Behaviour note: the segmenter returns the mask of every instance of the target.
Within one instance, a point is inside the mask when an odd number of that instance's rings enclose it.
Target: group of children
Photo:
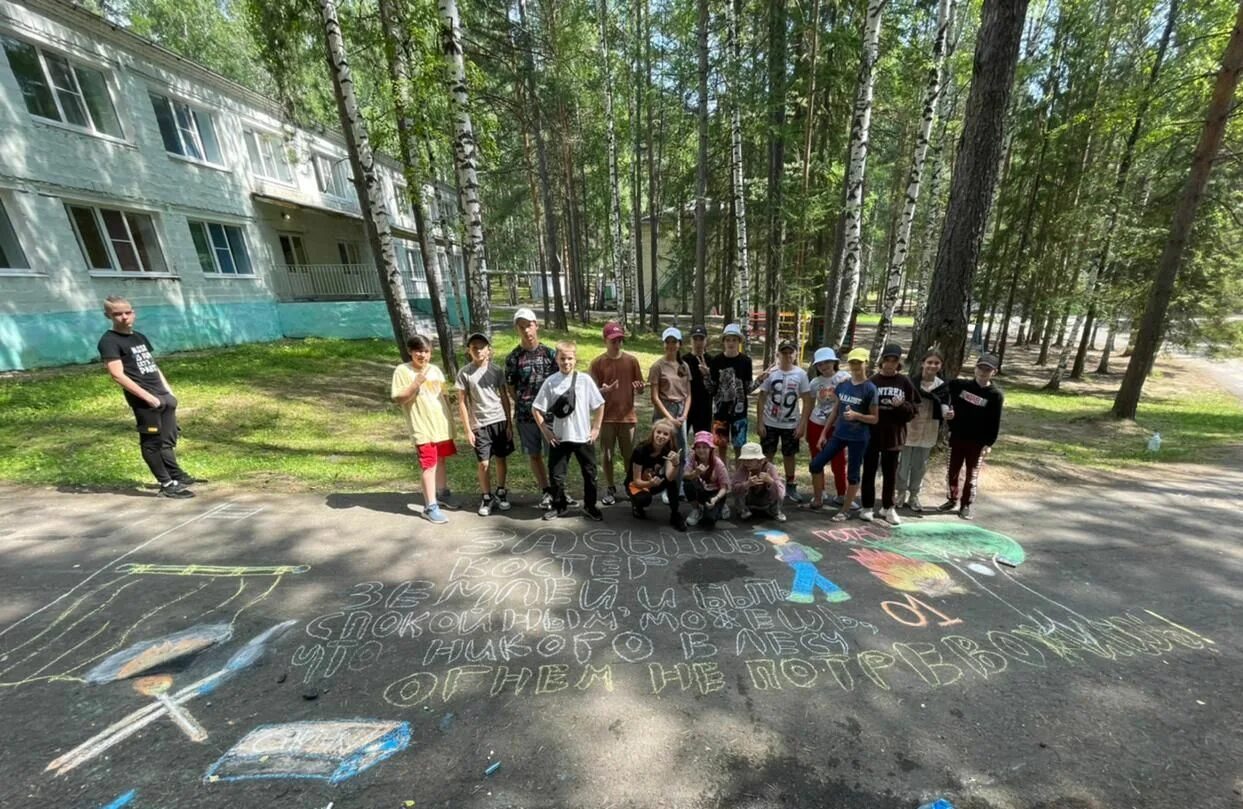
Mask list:
[[[856,348],[845,356],[847,371],[831,347],[816,350],[809,372],[796,365],[797,345],[787,340],[778,345],[778,363],[753,378],[751,358],[742,352],[743,335],[736,323],[724,326],[721,353],[707,354],[707,328],[692,327],[690,352],[684,352],[682,331],[670,326],[662,335],[664,353],[644,375],[636,357],[623,350],[624,330],[612,321],[602,329],[606,349],[585,372],[577,372],[577,348],[573,342],[558,342],[554,349],[539,342],[539,322],[531,308],[521,308],[513,318],[520,341],[501,366],[493,364],[489,338],[480,332],[468,336],[468,362],[457,375],[458,411],[476,456],[481,516],[511,509],[506,486],[508,456],[520,446],[542,491],[543,519],[553,519],[580,505],[565,490],[570,458],[578,463],[583,482],[582,513],[591,520],[603,520],[599,506],[616,504],[615,463],[619,454],[626,466],[622,487],[635,517],[643,518],[658,498],[669,507],[669,523],[680,531],[689,526],[708,527],[735,514],[744,521],[756,513],[783,522],[787,503],[814,510],[836,506],[835,522],[851,517],[900,524],[899,508],[923,512],[920,496],[928,459],[944,423],[949,431],[948,497],[937,509],[971,519],[981,462],[997,439],[1004,395],[992,382],[998,366],[995,356],[981,355],[970,378],[942,380],[942,355],[929,350],[910,376],[902,375],[902,347],[885,345],[875,374],[867,376],[868,351]],[[431,343],[418,335],[407,341],[412,360],[394,370],[391,395],[406,415],[421,466],[426,518],[438,524],[448,521],[441,507],[453,505],[445,475],[445,460],[456,453],[443,373],[430,363]],[[806,501],[798,492],[795,477],[799,448],[804,439],[809,449],[812,494]],[[646,390],[653,406],[653,424],[637,444],[636,398]],[[755,394],[758,443],[749,441],[748,396]],[[826,502],[826,465],[832,472],[835,496]],[[597,442],[603,466],[603,493],[598,482]],[[685,518],[678,504],[684,498],[693,508]],[[878,469],[882,479],[879,509],[875,481]],[[732,472],[725,457],[732,446],[734,460]],[[783,471],[773,462],[780,449]]]

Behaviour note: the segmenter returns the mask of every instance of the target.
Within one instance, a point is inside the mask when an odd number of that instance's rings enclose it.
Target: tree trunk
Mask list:
[[[446,59],[447,81],[454,121],[453,151],[459,195],[460,214],[464,225],[465,237],[463,248],[470,316],[470,331],[491,335],[490,288],[484,238],[484,228],[477,173],[477,147],[469,110],[466,75],[461,35],[461,25],[456,0],[439,0],[438,4],[441,17],[441,46]]]
[[[741,120],[742,101],[738,88],[740,81],[741,44],[738,21],[742,0],[726,0],[728,33],[729,80],[731,84],[731,176],[732,180],[735,250],[735,266],[737,270],[744,349],[749,343],[749,332],[751,304],[751,284],[746,213],[745,173],[743,163]],[[726,324],[732,320],[733,308],[731,300],[730,314],[726,316]]]
[[[641,332],[645,327],[645,293],[642,274],[644,237],[642,230],[642,125],[643,100],[641,79],[643,30],[642,24],[644,0],[634,0],[634,56],[632,76],[633,84],[633,112],[631,124],[633,141],[632,164],[632,207],[634,234],[634,269],[633,285],[637,327]]]
[[[944,158],[945,144],[948,137],[948,121],[955,115],[957,104],[957,92],[947,114],[946,99],[950,96],[950,92],[942,92],[937,117],[940,121],[940,132],[932,147],[931,170],[929,181],[929,198],[930,206],[927,210],[922,247],[918,267],[918,279],[914,286],[917,301],[913,321],[912,334],[920,328],[927,305],[927,282],[930,278],[933,261],[935,257],[936,237],[942,214],[940,187]],[[946,51],[946,61],[953,47],[951,42]]]
[[[543,129],[542,101],[539,96],[533,54],[533,38],[527,22],[526,5],[528,0],[518,0],[519,19],[523,32],[523,70],[528,89],[528,97],[533,118],[532,133],[534,139],[540,189],[545,221],[547,265],[551,278],[554,300],[555,328],[562,331],[567,329],[567,323],[561,285],[562,275],[560,255],[561,248],[555,207],[552,198],[552,191],[549,175]]]
[[[354,179],[354,184],[398,350],[404,361],[410,360],[405,340],[417,331],[393,245],[388,213],[385,209],[383,187],[369,139],[365,122],[358,107],[351,70],[334,0],[319,0],[319,8],[325,35],[325,54]]]
[[[605,99],[606,133],[610,202],[609,212],[611,273],[615,287],[617,319],[625,330],[627,326],[627,299],[625,279],[631,274],[626,259],[626,249],[622,234],[619,173],[612,86],[611,67],[607,42],[608,24],[607,6],[608,0],[598,0],[600,39],[599,43]]]
[[[1104,348],[1098,365],[1094,372],[1096,375],[1104,375],[1109,373],[1109,369],[1110,361],[1114,346],[1117,332],[1118,320],[1116,313],[1110,316],[1108,331]]]
[[[456,356],[451,331],[446,317],[443,287],[432,243],[419,154],[411,93],[410,61],[408,55],[407,22],[394,0],[379,0],[379,10],[384,31],[384,45],[394,105],[398,139],[409,201],[413,209],[421,256],[440,353],[446,373],[456,374]]]
[[[932,65],[929,69],[922,107],[922,118],[909,173],[901,217],[894,241],[883,297],[881,316],[875,335],[871,352],[872,362],[876,362],[885,342],[889,336],[896,305],[904,284],[905,265],[908,257],[910,237],[920,193],[923,172],[936,112],[942,91],[945,46],[948,39],[953,5],[951,0],[939,0],[932,53]]]
[[[851,125],[845,213],[844,248],[840,295],[837,302],[835,321],[838,330],[832,343],[841,345],[846,337],[857,294],[857,287],[861,276],[862,228],[862,213],[865,169],[868,154],[875,74],[881,19],[886,0],[868,0],[861,58]]]
[[[928,308],[909,354],[918,356],[928,347],[939,346],[945,356],[946,378],[956,377],[961,367],[966,338],[968,297],[979,256],[983,232],[995,190],[1008,107],[1028,0],[984,0],[980,29],[977,38],[972,82],[951,184],[947,213],[939,244]]]
[[[697,0],[698,74],[698,149],[695,214],[696,244],[693,312],[692,319],[695,324],[706,323],[707,302],[706,293],[707,261],[707,240],[706,201],[708,177],[708,73],[709,69],[708,52],[708,33],[709,19],[708,0]]]
[[[649,113],[647,132],[648,204],[650,223],[649,259],[651,272],[650,277],[650,325],[653,332],[659,332],[660,292],[658,257],[660,211],[657,201],[657,178],[652,117],[654,106],[652,98],[652,33],[650,0],[646,0],[643,17],[646,31],[644,95]],[[662,104],[662,126],[664,113]]]
[[[768,19],[769,46],[768,61],[768,101],[769,135],[767,192],[768,196],[768,238],[766,258],[766,332],[764,358],[765,366],[771,365],[775,357],[779,311],[778,304],[784,234],[783,187],[785,141],[786,85],[786,0],[769,0]]]

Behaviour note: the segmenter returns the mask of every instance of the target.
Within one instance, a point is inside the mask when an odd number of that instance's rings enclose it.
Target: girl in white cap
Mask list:
[[[683,472],[683,477],[687,500],[695,507],[685,522],[690,526],[700,525],[706,530],[711,530],[717,520],[721,519],[725,498],[730,488],[728,474],[724,462],[717,456],[715,436],[707,431],[699,431],[694,437],[692,455],[687,459]]]
[[[810,413],[806,438],[811,457],[815,456],[820,447],[820,440],[827,422],[837,405],[836,387],[850,378],[850,373],[839,369],[840,365],[838,357],[832,348],[822,347],[814,353],[811,372],[815,375],[809,385],[814,404]],[[841,505],[846,491],[846,454],[844,449],[833,456],[830,462],[837,497],[833,505]],[[814,494],[824,489],[823,471],[818,484],[813,480],[813,497],[807,506],[812,509],[820,509],[823,505],[823,496]]]

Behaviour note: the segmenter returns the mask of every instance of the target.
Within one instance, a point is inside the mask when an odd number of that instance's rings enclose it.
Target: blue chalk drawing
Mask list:
[[[171,634],[134,644],[109,656],[86,673],[85,678],[89,684],[100,684],[128,678],[223,642],[232,638],[233,630],[229,624],[210,624],[194,626]]]
[[[830,602],[840,602],[849,600],[850,596],[837,585],[819,572],[815,563],[822,560],[822,555],[815,549],[792,541],[787,533],[775,530],[760,530],[755,534],[774,545],[776,559],[785,563],[793,570],[794,574],[791,591],[786,600],[798,603],[813,603],[815,591],[817,587],[823,592],[826,600]]]
[[[925,522],[894,527],[888,538],[864,540],[865,544],[875,548],[893,551],[914,559],[937,562],[949,559],[986,560],[997,559],[1012,566],[1021,565],[1025,560],[1025,552],[1020,544],[1008,536],[977,526],[955,522]]]
[[[121,809],[131,803],[137,794],[137,790],[131,790],[121,795],[111,802],[99,808],[101,809]]]
[[[345,720],[307,721],[261,726],[252,730],[210,767],[204,777],[205,782],[293,778],[325,780],[334,785],[350,779],[407,748],[411,737],[409,722],[360,719]]]

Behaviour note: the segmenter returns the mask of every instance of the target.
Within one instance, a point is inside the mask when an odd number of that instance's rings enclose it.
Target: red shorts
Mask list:
[[[420,466],[423,470],[434,468],[440,460],[456,454],[456,447],[452,440],[416,445]]]

